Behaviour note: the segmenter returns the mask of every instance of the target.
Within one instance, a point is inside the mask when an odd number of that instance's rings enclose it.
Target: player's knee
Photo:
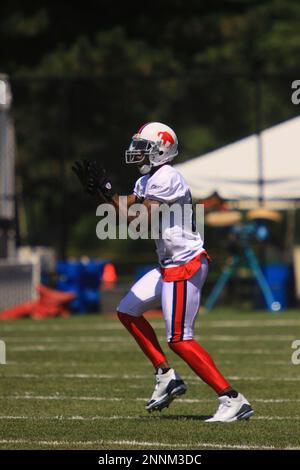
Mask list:
[[[131,291],[129,291],[120,301],[116,309],[118,313],[123,314],[131,315],[135,315],[135,311],[137,306],[136,302],[132,301],[135,300],[132,295]]]
[[[122,298],[116,308],[118,315],[119,313],[121,314],[126,312],[126,304],[127,304],[126,300],[126,296]]]
[[[127,313],[125,313],[121,311],[117,310],[117,315],[120,321],[124,326],[128,326],[132,321],[134,317],[131,315]]]
[[[121,310],[117,310],[117,315],[120,321],[120,322],[124,324],[127,320],[128,322],[128,314],[125,313],[120,311]]]
[[[184,346],[189,342],[190,342],[192,338],[183,339],[179,338],[172,338],[168,341],[168,345],[170,349],[176,352],[179,349],[183,346]]]
[[[172,350],[176,349],[177,345],[183,341],[181,340],[175,340],[171,339],[168,341],[168,345],[171,350]]]

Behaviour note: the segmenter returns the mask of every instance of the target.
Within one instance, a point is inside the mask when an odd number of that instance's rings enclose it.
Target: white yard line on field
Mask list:
[[[19,415],[15,416],[11,415],[0,415],[0,421],[9,420],[7,421],[15,420],[50,421],[99,421],[138,420],[160,420],[162,415],[150,415],[140,416],[142,415],[130,416],[115,415],[109,416],[65,416],[60,415],[50,416],[29,416]],[[275,421],[290,420],[300,420],[300,416],[254,416],[250,419],[255,420],[266,420],[270,421],[275,420]],[[174,419],[179,420],[197,420],[194,414],[190,416],[186,415],[182,416],[178,415],[166,415],[170,420]],[[200,417],[199,415],[199,421],[204,421]]]
[[[47,396],[41,395],[28,395],[24,395],[2,396],[0,396],[0,399],[26,400],[43,400],[48,401],[55,400],[65,400],[88,401],[100,401],[115,402],[124,401],[124,398],[112,397],[103,397],[81,396],[71,396],[51,395]],[[125,400],[136,401],[136,399],[127,399]]]
[[[253,342],[260,341],[260,342],[269,341],[273,342],[290,341],[296,339],[295,335],[209,335],[201,337],[203,339],[213,341],[218,341],[233,342],[244,341],[248,342],[255,341]]]
[[[62,416],[58,415],[54,416],[23,416],[25,415],[17,416],[12,416],[8,415],[8,416],[3,415],[2,417],[0,414],[0,420],[22,420],[45,421],[50,420],[59,421],[76,421],[76,420],[80,421],[84,421],[113,420],[111,421],[118,420],[129,420],[146,419],[150,418],[147,416],[119,416],[115,415],[111,416]]]
[[[123,330],[123,326],[116,320],[104,320],[99,324],[96,319],[95,323],[90,323],[84,319],[80,325],[72,324],[72,321],[61,324],[58,319],[56,324],[52,324],[46,323],[42,325],[40,324],[30,324],[25,326],[15,322],[9,325],[5,324],[1,325],[1,330],[9,332],[12,331],[28,332],[29,331],[35,332],[46,331],[56,331],[60,332],[65,331],[86,331],[93,330],[106,331]],[[300,320],[294,319],[283,319],[279,318],[267,320],[255,319],[257,320],[211,320],[206,318],[200,317],[198,321],[199,326],[203,325],[207,328],[242,328],[287,327],[300,326]],[[150,318],[151,325],[156,328],[164,328],[164,322],[160,321],[158,322]]]
[[[108,343],[113,342],[130,343],[130,336],[98,336],[65,336],[61,337],[41,336],[32,337],[34,336],[13,336],[1,337],[8,343],[56,343],[88,343],[92,342],[97,343]]]
[[[124,379],[128,380],[137,379],[147,379],[152,380],[151,374],[147,375],[135,374],[100,374],[102,373],[94,374],[80,373],[72,374],[74,373],[54,374],[42,374],[24,373],[22,374],[0,374],[0,377],[13,378],[20,378],[24,379],[39,378],[37,379],[46,378],[68,378],[72,379],[76,378],[83,379]]]
[[[26,343],[80,343],[108,343],[110,342],[131,343],[132,341],[131,337],[126,335],[102,336],[64,336],[60,337],[44,336],[1,336],[8,343],[13,343],[17,342]],[[200,340],[223,341],[230,342],[245,341],[249,342],[254,341],[270,341],[274,342],[289,341],[294,339],[297,337],[291,334],[279,335],[237,335],[197,335],[195,336]],[[159,336],[160,339],[164,339],[164,336]]]
[[[224,355],[251,355],[282,356],[283,352],[282,350],[260,349],[216,349],[216,353]],[[13,350],[17,352],[34,350],[49,351],[59,351],[60,349],[55,346],[50,346],[50,347],[42,345],[38,346],[37,345],[30,347],[10,347],[9,350]],[[32,360],[25,360],[21,356],[19,361],[7,361],[7,365],[19,365],[26,366],[39,365],[39,362]],[[66,365],[66,362],[61,362],[54,360],[47,360],[42,362],[43,366],[49,366],[54,365],[57,367]],[[99,345],[95,345],[98,351],[116,351],[116,347],[113,345],[107,345],[102,350]],[[85,361],[75,360],[67,362],[68,367],[77,367],[81,364],[86,364]],[[80,352],[76,346],[67,346],[63,351],[75,351]],[[136,349],[136,344],[132,342],[132,345],[126,345],[126,350],[130,348]],[[290,354],[290,345],[289,343],[287,354]],[[291,365],[288,360],[285,365]],[[118,352],[120,349],[120,345],[118,345]],[[124,347],[122,344],[122,351],[124,351]],[[231,362],[236,364],[236,360]],[[263,363],[267,365],[267,362]]]
[[[14,322],[13,325],[9,325],[5,324],[1,325],[1,330],[9,332],[20,332],[24,333],[29,332],[40,332],[44,331],[49,332],[49,331],[61,333],[65,331],[69,332],[94,331],[124,331],[124,327],[120,322],[115,320],[111,321],[106,321],[99,323],[84,323],[77,325],[71,323],[67,323],[63,325],[60,324],[58,318],[55,324],[50,324],[46,321],[41,325],[29,325],[25,327],[20,327],[20,324]],[[152,325],[156,328],[164,328],[164,322],[154,322],[150,320]]]
[[[40,345],[35,344],[37,345],[27,346],[12,346],[14,347],[9,346],[9,350],[15,352],[37,351],[43,352],[45,351],[48,352],[50,351],[59,352],[78,352],[78,346],[58,346],[52,345],[48,346]],[[5,344],[8,344],[7,340]],[[90,344],[89,347],[91,346]],[[94,346],[96,345],[91,345]]]
[[[208,328],[212,327],[217,328],[244,328],[259,327],[257,328],[264,327],[283,327],[300,326],[300,320],[294,319],[282,319],[276,318],[278,319],[262,320],[257,319],[257,321],[253,320],[218,320],[204,321],[204,322]],[[202,319],[199,319],[200,324]]]
[[[261,381],[276,382],[298,382],[300,381],[300,377],[269,377],[263,376],[259,377],[247,376],[243,377],[239,376],[230,376],[229,374],[228,379],[232,382],[236,381],[257,382]],[[199,381],[196,377],[192,378],[194,379],[188,380],[187,384],[190,385],[199,385]]]
[[[263,365],[277,365],[292,366],[292,364],[290,360],[273,360],[275,361],[269,360],[271,361],[264,361],[260,364]],[[233,364],[233,361],[232,362]]]
[[[118,348],[123,347],[132,349],[137,348],[130,337],[126,338],[120,337],[95,337],[75,338],[72,340],[60,340],[43,338],[31,339],[24,342],[24,338],[13,339],[3,337],[10,351],[20,352],[29,351],[79,351],[78,344],[85,347],[87,351],[91,349],[101,350],[101,345],[105,345],[105,350],[116,350],[115,344],[118,343]],[[271,343],[283,342],[290,343],[297,338],[293,335],[271,336],[258,335],[254,336],[236,336],[212,335],[214,336],[195,337],[200,343],[207,342],[221,342],[226,343],[249,342],[273,342]],[[242,350],[235,350],[239,354],[278,354],[283,352],[261,352],[265,350],[250,350],[246,352]],[[19,346],[11,346],[12,343],[24,343]],[[226,354],[233,354],[233,351],[224,350]],[[159,336],[159,341],[165,341],[165,337]]]
[[[235,349],[229,348],[231,349],[226,349],[220,348],[222,349],[217,349],[216,351],[221,354],[242,355],[270,355],[274,356],[278,355],[282,355],[282,349],[280,350],[262,349],[258,348],[252,349]],[[290,344],[288,344],[289,350],[290,353]]]
[[[113,397],[91,396],[71,396],[55,394],[56,395],[34,395],[29,392],[23,395],[19,394],[9,395],[0,395],[0,399],[7,400],[5,399],[12,400],[49,400],[49,401],[53,400],[62,401],[66,400],[85,401],[98,401],[117,402],[124,401],[124,397]],[[289,398],[275,399],[253,398],[249,397],[251,402],[268,403],[278,404],[285,403],[299,403],[300,399],[287,399]],[[192,403],[201,403],[216,402],[216,399],[208,399],[186,398],[177,398],[176,400],[177,402],[194,404]],[[126,401],[134,402],[138,401],[146,402],[148,399],[148,397],[144,397],[128,398],[127,396]]]
[[[251,376],[247,376],[243,377],[239,376],[228,376],[229,380],[237,381],[241,380],[250,381],[275,381],[275,382],[279,381],[296,382],[300,381],[300,377],[271,377],[261,376],[263,377],[256,376],[258,377]]]
[[[111,380],[116,379],[123,379],[127,380],[138,379],[152,379],[151,375],[137,374],[92,374],[80,373],[46,374],[41,373],[41,374],[26,373],[20,374],[11,374],[1,373],[0,377],[5,378],[11,378],[30,379],[37,378],[35,379],[56,378],[79,379],[106,379]],[[228,378],[232,381],[275,381],[296,382],[300,381],[300,377],[276,376],[277,377],[255,376],[230,376],[229,374]],[[195,376],[189,376],[184,377],[188,380],[190,384],[200,384],[199,379]]]
[[[79,367],[80,368],[86,368],[87,362],[83,360],[81,361],[77,361],[59,362],[54,360],[50,361],[30,361],[32,360],[24,361],[25,360],[15,361],[7,360],[6,365],[9,366],[13,366],[17,365],[22,367],[23,371],[26,367],[32,370],[33,366],[38,368],[43,368],[43,370],[47,367],[57,370],[61,368],[65,369],[67,364],[68,371],[69,370],[75,367],[77,371]],[[279,365],[291,367],[294,367],[289,360],[284,361],[284,360],[265,361],[261,358],[260,366],[267,365]],[[236,360],[223,360],[218,357],[218,365],[236,365]]]
[[[300,420],[300,416],[256,416],[251,418],[251,419],[260,420],[272,421],[273,420],[278,421],[287,420],[294,421],[298,421]]]
[[[131,351],[136,350],[136,344],[134,343],[118,344],[118,347],[116,349],[116,345],[112,344],[104,345],[93,343],[95,344],[85,344],[79,347],[75,345],[58,346],[53,344],[49,345],[38,344],[27,346],[9,346],[9,351],[18,353],[21,352],[29,352],[33,351],[46,352],[77,352],[77,353],[94,351],[101,352],[120,352]]]
[[[52,446],[94,446],[121,445],[143,447],[157,447],[184,448],[188,448],[192,447],[194,449],[208,448],[229,449],[240,449],[242,450],[253,449],[271,450],[276,448],[275,446],[255,445],[235,445],[206,442],[192,442],[189,444],[180,443],[176,444],[172,443],[160,442],[138,441],[134,440],[99,440],[89,441],[45,440],[15,439],[1,439],[0,444],[20,444]],[[299,450],[300,447],[280,447],[283,449],[292,449]]]
[[[120,352],[131,351],[136,350],[136,344],[132,342],[133,343],[119,343],[118,346],[112,343],[106,344],[102,343],[95,343],[91,344],[87,343],[83,343],[79,347],[74,341],[73,345],[58,346],[53,343],[48,345],[41,344],[37,344],[28,346],[9,346],[9,351],[20,352],[32,351],[51,352],[77,352],[77,353],[93,351],[102,352]]]

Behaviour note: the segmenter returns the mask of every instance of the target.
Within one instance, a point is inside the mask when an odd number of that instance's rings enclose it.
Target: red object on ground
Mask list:
[[[111,263],[107,263],[104,267],[101,282],[101,288],[104,289],[112,289],[115,285],[117,280],[117,276],[115,266]]]
[[[29,316],[30,316],[31,313],[36,303],[37,302],[31,301],[33,302],[25,302],[14,307],[5,310],[1,312],[0,317],[1,320],[10,319],[16,319],[20,317]]]
[[[33,301],[25,302],[5,310],[0,313],[0,320],[11,319],[15,319],[26,316],[30,316],[35,319],[40,319],[48,317],[59,316],[66,317],[70,315],[70,311],[68,306],[71,301],[75,298],[76,294],[72,292],[61,292],[44,286],[40,284],[36,287],[39,294],[39,300]]]

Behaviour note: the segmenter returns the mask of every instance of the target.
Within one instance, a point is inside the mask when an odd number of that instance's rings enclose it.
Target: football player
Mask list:
[[[143,315],[149,309],[161,304],[165,321],[168,346],[189,365],[194,372],[216,392],[219,402],[217,410],[207,422],[228,422],[250,418],[254,412],[246,398],[235,390],[217,368],[209,353],[194,339],[194,325],[201,298],[201,291],[207,276],[210,259],[204,248],[200,234],[189,226],[178,227],[178,221],[169,219],[155,241],[159,263],[159,267],[151,270],[135,283],[118,305],[117,312],[119,319],[136,341],[155,369],[156,383],[154,391],[146,406],[147,411],[159,410],[169,406],[173,399],[185,393],[188,387],[178,373],[173,369],[161,347],[153,328]],[[167,125],[157,122],[151,122],[142,126],[132,138],[129,148],[125,153],[126,164],[136,165],[142,176],[137,180],[132,194],[127,197],[127,206],[140,202],[146,207],[150,223],[153,210],[158,210],[161,204],[187,206],[192,219],[191,193],[188,186],[181,174],[172,167],[171,163],[178,153],[178,142],[175,132]],[[95,163],[85,161],[84,163],[76,162],[74,169],[87,193],[97,195],[120,211],[119,198],[104,170]]]

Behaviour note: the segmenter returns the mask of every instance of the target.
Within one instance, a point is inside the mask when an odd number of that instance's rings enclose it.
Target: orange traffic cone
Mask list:
[[[112,263],[107,263],[104,267],[102,278],[102,282],[101,287],[103,289],[110,289],[114,288],[117,281],[117,276],[116,272],[115,267]]]

